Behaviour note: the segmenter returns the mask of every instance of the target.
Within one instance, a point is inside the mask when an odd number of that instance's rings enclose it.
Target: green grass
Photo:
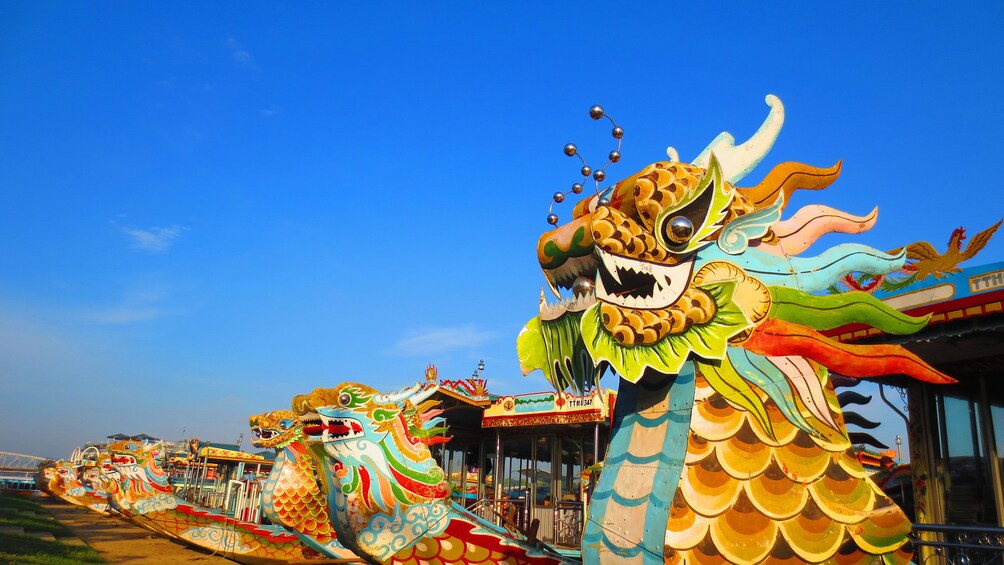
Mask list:
[[[50,532],[56,537],[68,537],[73,535],[71,530],[58,522],[40,505],[27,496],[18,494],[8,494],[0,493],[0,526],[22,526],[26,532]],[[3,508],[13,508],[19,512],[11,514]],[[26,516],[18,513],[33,512],[37,516]]]
[[[58,522],[49,515],[44,508],[26,496],[0,493],[0,509],[15,509],[17,513],[6,510],[0,510],[0,526],[9,526],[22,527],[27,534],[0,534],[0,563],[24,565],[58,565],[99,564],[104,562],[94,550],[87,546],[71,546],[60,542],[37,539],[26,532],[48,532],[58,538],[74,536],[72,531]],[[35,516],[22,515],[23,512],[33,512]]]

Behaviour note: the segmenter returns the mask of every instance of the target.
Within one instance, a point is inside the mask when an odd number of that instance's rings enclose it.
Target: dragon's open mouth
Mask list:
[[[604,252],[598,246],[595,250],[600,259],[598,270],[599,275],[596,285],[596,299],[624,308],[650,309],[659,309],[668,307],[677,301],[685,290],[690,279],[694,261],[693,256],[684,261],[671,265],[649,262]]]
[[[300,421],[303,425],[304,433],[313,439],[318,439],[326,443],[348,440],[366,435],[359,420],[348,418],[330,418],[315,412],[310,412],[299,416]]]
[[[252,432],[255,439],[263,440],[267,440],[271,439],[279,433],[266,428],[261,428],[257,426],[252,427]]]

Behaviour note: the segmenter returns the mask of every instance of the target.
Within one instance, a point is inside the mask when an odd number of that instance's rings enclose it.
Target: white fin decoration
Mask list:
[[[776,95],[768,94],[765,98],[765,102],[771,109],[762,125],[746,142],[738,146],[735,145],[735,138],[728,132],[721,133],[695,158],[692,164],[706,169],[713,151],[721,165],[725,177],[728,182],[734,184],[751,172],[770,150],[776,140],[784,121],[784,106]],[[672,158],[671,149],[675,154],[675,149],[669,148],[667,152]]]
[[[877,221],[878,211],[877,206],[866,216],[856,216],[824,205],[809,205],[798,210],[791,218],[778,222],[773,231],[778,239],[778,244],[785,254],[794,255],[802,253],[824,235],[831,233],[859,234],[871,229]]]
[[[835,430],[841,430],[834,420],[830,410],[819,378],[808,361],[801,357],[795,356],[767,356],[768,360],[784,373],[786,377],[796,390],[803,404],[816,419]]]
[[[673,147],[669,146],[666,151],[667,155],[672,162],[680,162],[678,151]]]
[[[785,195],[779,193],[774,203],[768,207],[739,217],[722,228],[718,241],[719,247],[728,254],[735,255],[742,253],[749,247],[749,242],[765,235],[770,228],[780,220]]]

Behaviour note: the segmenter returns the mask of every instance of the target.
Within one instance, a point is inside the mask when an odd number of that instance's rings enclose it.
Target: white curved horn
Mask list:
[[[765,98],[766,104],[771,108],[766,119],[757,131],[743,144],[736,146],[734,137],[727,132],[720,133],[691,163],[706,170],[712,151],[719,161],[724,175],[729,183],[736,183],[753,170],[758,163],[766,156],[776,140],[784,121],[784,106],[776,95],[768,94]]]
[[[437,384],[424,389],[417,393],[412,397],[410,399],[414,405],[418,405],[430,397],[439,389],[439,385]]]
[[[417,383],[414,386],[405,388],[400,391],[393,393],[379,394],[374,397],[375,402],[383,404],[396,404],[401,402],[417,392],[421,389],[421,384]]]

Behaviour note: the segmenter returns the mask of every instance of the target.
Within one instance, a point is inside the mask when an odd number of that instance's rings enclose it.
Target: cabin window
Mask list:
[[[535,457],[532,469],[527,471],[530,476],[534,494],[534,503],[538,506],[552,508],[555,494],[552,487],[553,478],[552,459],[552,436],[537,436],[535,443]]]
[[[934,480],[939,480],[945,506],[945,516],[948,523],[960,524],[971,523],[998,523],[993,492],[989,482],[990,471],[984,432],[981,425],[981,404],[975,392],[959,387],[948,394],[936,394],[935,413],[940,433],[935,443],[936,450],[933,473]]]
[[[583,488],[581,477],[582,470],[588,466],[587,459],[591,460],[593,456],[592,441],[580,438],[561,438],[561,457],[559,465],[559,478],[558,485],[560,501],[573,501],[582,500]]]

